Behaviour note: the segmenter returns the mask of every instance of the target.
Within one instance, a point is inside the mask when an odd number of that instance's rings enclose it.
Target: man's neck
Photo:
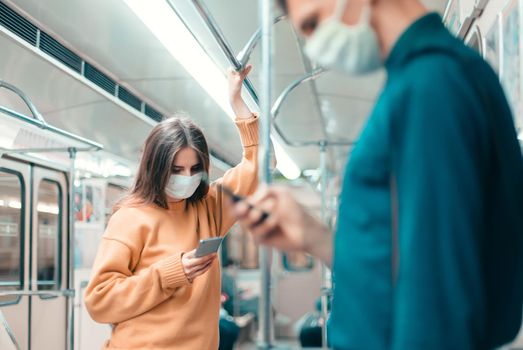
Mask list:
[[[425,15],[429,12],[426,7],[417,0],[376,0],[373,4],[371,23],[376,32],[378,37],[383,58],[388,58],[389,54],[399,38],[415,21]]]

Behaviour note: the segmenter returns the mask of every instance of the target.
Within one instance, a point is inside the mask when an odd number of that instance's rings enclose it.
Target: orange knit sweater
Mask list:
[[[106,343],[105,349],[181,349],[196,350],[217,349],[219,337],[218,329],[221,282],[219,261],[215,261],[209,271],[198,277],[191,283],[187,280],[181,262],[181,254],[197,247],[199,240],[225,234],[233,224],[233,220],[223,208],[225,198],[213,183],[208,194],[203,200],[186,208],[186,201],[171,203],[168,210],[156,206],[124,207],[114,213],[103,236],[93,268],[92,276],[85,295],[86,308],[95,321],[113,324],[111,339]],[[226,173],[219,181],[241,195],[252,194],[257,184],[258,119],[236,120],[244,150],[241,163]]]

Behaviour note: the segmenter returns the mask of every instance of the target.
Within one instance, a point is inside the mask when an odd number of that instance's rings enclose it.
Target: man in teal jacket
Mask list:
[[[510,110],[495,73],[480,57],[445,29],[439,15],[429,12],[416,0],[323,0],[282,0],[295,27],[307,38],[306,53],[318,63],[354,74],[364,74],[384,65],[388,76],[387,82],[353,151],[345,173],[333,251],[331,235],[325,227],[306,212],[282,187],[263,188],[249,200],[256,210],[241,202],[234,207],[236,215],[259,242],[284,250],[305,251],[333,265],[335,284],[329,333],[331,345],[337,349],[443,350],[448,349],[475,350],[492,349],[512,340],[520,329],[523,291],[523,163]],[[260,208],[272,213],[266,220],[260,220]]]

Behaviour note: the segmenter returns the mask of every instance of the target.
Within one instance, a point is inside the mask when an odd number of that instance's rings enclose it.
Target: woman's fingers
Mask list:
[[[187,277],[190,282],[197,276],[199,275],[198,271],[206,271],[212,264],[217,255],[216,253],[211,254],[206,256],[197,258],[195,255],[196,249],[182,255],[182,265],[185,273]]]
[[[213,259],[209,261],[202,265],[199,265],[193,268],[188,275],[188,277],[191,281],[192,280],[198,276],[201,275],[211,268],[214,261],[214,259]]]
[[[245,79],[247,75],[251,72],[253,66],[250,64],[248,64],[243,71],[242,71],[240,75],[243,81]]]
[[[203,274],[204,273],[211,268],[214,261],[214,260],[207,263],[194,271],[193,274],[194,277],[193,278]]]
[[[190,251],[183,254],[183,257],[187,258],[185,259],[190,259],[194,258],[196,251],[196,249],[194,249]]]
[[[243,81],[249,73],[250,73],[252,69],[252,66],[253,65],[249,64],[241,71],[236,71],[235,69],[231,68],[230,67],[227,71],[227,73],[230,78],[238,79],[241,81]]]
[[[214,253],[203,257],[197,258],[192,258],[187,262],[187,266],[190,267],[196,267],[204,265],[208,262],[214,260],[215,257],[216,259],[216,253]]]

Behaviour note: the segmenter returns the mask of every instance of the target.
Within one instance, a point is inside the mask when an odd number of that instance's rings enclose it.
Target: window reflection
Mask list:
[[[22,203],[23,194],[21,178],[14,173],[0,170],[0,290],[20,290],[22,286],[22,275],[21,246],[23,227],[23,218]],[[7,303],[17,299],[14,297],[0,297],[0,303]]]
[[[61,199],[61,191],[58,183],[44,179],[40,184],[38,191],[37,214],[37,220],[38,226],[37,235],[37,282],[39,290],[44,290],[59,289],[59,284],[60,241],[61,233],[61,211],[60,207]]]

